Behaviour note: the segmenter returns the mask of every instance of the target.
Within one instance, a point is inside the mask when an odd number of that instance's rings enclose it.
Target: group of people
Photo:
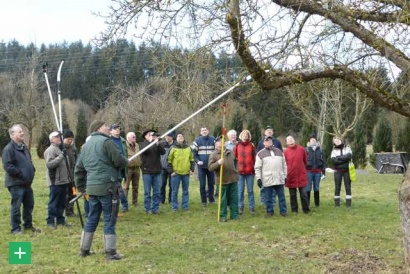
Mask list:
[[[182,133],[170,134],[162,141],[155,130],[149,129],[142,133],[143,141],[137,144],[135,132],[128,132],[125,139],[120,136],[121,127],[115,123],[109,127],[105,121],[95,120],[90,125],[90,134],[78,155],[73,143],[74,134],[69,129],[62,134],[54,131],[49,135],[50,145],[43,154],[46,164],[46,179],[50,192],[46,223],[49,228],[55,229],[59,226],[70,226],[65,217],[74,213],[72,207],[66,203],[74,196],[71,185],[74,181],[77,191],[87,197],[86,221],[81,236],[80,255],[84,257],[93,254],[91,247],[95,231],[103,213],[104,231],[104,245],[108,260],[117,260],[123,258],[116,250],[116,223],[121,205],[122,213],[128,212],[128,193],[132,187],[131,204],[137,206],[140,171],[144,187],[144,209],[147,214],[159,214],[160,204],[168,200],[173,212],[189,209],[189,177],[197,166],[201,202],[204,207],[215,202],[215,196],[220,195],[220,222],[227,222],[229,207],[230,219],[236,220],[244,213],[245,203],[245,187],[248,195],[249,214],[255,214],[254,179],[260,187],[261,202],[266,208],[266,217],[273,216],[277,196],[280,216],[287,216],[287,210],[284,187],[288,188],[292,212],[298,213],[297,193],[299,193],[303,213],[309,213],[310,194],[313,188],[315,205],[319,206],[319,196],[320,180],[325,171],[325,162],[323,153],[314,135],[310,136],[307,147],[298,146],[291,135],[286,138],[287,148],[283,151],[280,141],[273,136],[273,129],[270,125],[265,128],[264,136],[255,148],[249,130],[242,130],[237,141],[236,131],[229,130],[225,144],[222,138],[213,138],[206,127],[201,127],[200,134],[189,147]],[[23,233],[21,226],[21,205],[23,205],[23,227],[34,232],[42,232],[32,224],[32,213],[34,206],[34,195],[31,187],[35,172],[30,153],[24,143],[24,131],[21,125],[15,124],[9,130],[11,141],[3,150],[2,157],[5,174],[5,185],[11,194],[11,233],[16,234]],[[346,191],[346,206],[351,207],[351,187],[348,168],[352,155],[350,148],[344,144],[341,138],[335,137],[331,156],[335,174],[335,207],[340,206],[340,195],[342,179],[344,180]],[[178,196],[180,184],[182,188],[182,199],[179,205]],[[215,182],[223,186],[215,191]],[[165,194],[168,182],[168,196]]]

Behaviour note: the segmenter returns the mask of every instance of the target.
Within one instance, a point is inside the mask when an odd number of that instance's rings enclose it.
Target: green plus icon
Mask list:
[[[9,264],[31,264],[31,242],[9,242]]]

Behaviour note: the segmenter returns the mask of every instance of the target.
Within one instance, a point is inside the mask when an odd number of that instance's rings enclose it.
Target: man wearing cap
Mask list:
[[[66,217],[71,217],[75,215],[74,212],[74,205],[68,202],[74,198],[75,198],[73,187],[74,187],[74,170],[75,164],[77,160],[77,150],[74,144],[74,136],[73,132],[69,129],[68,129],[64,131],[63,136],[64,149],[65,149],[68,161],[69,167],[69,183],[67,196],[65,213]]]
[[[44,157],[46,164],[46,180],[50,190],[48,207],[47,226],[52,229],[56,229],[57,225],[70,226],[65,219],[64,213],[66,204],[69,182],[68,172],[65,151],[62,151],[60,147],[61,141],[61,134],[57,131],[50,133],[49,138],[51,145],[44,151]]]
[[[80,256],[85,257],[94,253],[90,250],[94,234],[100,220],[101,213],[103,214],[104,226],[104,242],[106,257],[109,260],[118,260],[122,258],[122,255],[118,254],[116,248],[116,225],[118,210],[118,199],[120,183],[123,178],[121,172],[128,164],[128,159],[121,154],[118,148],[110,136],[110,129],[105,122],[96,120],[91,123],[90,127],[91,137],[82,149],[80,157],[76,164],[74,173],[76,186],[79,192],[87,193],[89,198],[89,213],[82,234],[80,245]]]
[[[264,132],[264,136],[259,142],[257,148],[257,152],[265,148],[264,143],[263,145],[265,137],[271,137],[272,139],[272,141],[273,147],[277,148],[282,151],[283,151],[283,149],[280,141],[273,136],[274,133],[273,128],[273,127],[268,125],[268,126],[265,127]],[[260,191],[260,200],[263,206],[264,204],[265,206],[265,192],[264,194],[265,189],[263,187]]]
[[[214,194],[215,177],[214,172],[208,169],[208,160],[211,154],[215,149],[215,138],[209,135],[209,130],[205,127],[201,127],[200,134],[201,136],[197,137],[193,143],[191,148],[193,153],[195,162],[197,163],[198,177],[200,184],[200,190],[201,200],[203,207],[207,206],[207,197],[210,204],[215,203]],[[208,189],[205,188],[208,179]]]
[[[141,154],[142,165],[141,168],[143,178],[144,190],[144,207],[147,214],[159,214],[159,208],[161,200],[161,187],[162,183],[161,176],[162,169],[161,162],[161,155],[165,154],[165,150],[158,140],[158,135],[156,131],[152,129],[147,129],[149,130],[144,131],[142,135],[145,140],[139,144],[140,151],[142,150],[153,142],[157,143],[151,146]]]
[[[308,204],[310,204],[310,195],[313,187],[314,193],[314,203],[317,208],[320,204],[320,183],[322,174],[325,175],[325,160],[322,149],[321,149],[319,144],[316,139],[316,135],[312,133],[309,137],[309,141],[306,148],[307,156],[307,165],[306,165],[308,180],[308,186],[306,187],[306,191],[308,200]]]
[[[263,141],[265,148],[258,152],[256,157],[254,169],[255,169],[255,175],[259,187],[265,189],[266,199],[265,203],[266,207],[266,217],[273,217],[276,200],[276,196],[278,196],[279,207],[280,215],[285,217],[287,213],[287,209],[284,188],[287,175],[287,165],[282,151],[274,147],[271,136],[266,136]]]
[[[121,131],[121,127],[117,124],[113,123],[110,127],[110,134],[112,139],[119,149],[121,153],[124,157],[128,158],[128,153],[126,141],[123,137],[120,136]],[[120,183],[120,200],[122,208],[122,212],[127,212],[128,210],[128,200]],[[127,167],[121,171],[122,177],[125,180],[128,172]]]
[[[173,136],[174,138],[173,133],[168,133],[165,137],[165,138],[164,142],[162,142],[165,152],[162,156],[161,154],[162,175],[161,197],[161,203],[164,204],[166,199],[166,190],[167,182],[169,187],[168,198],[168,202],[171,203],[171,195],[172,191],[171,180],[171,175],[168,171],[168,158],[169,152],[174,143]]]
[[[21,225],[21,205],[23,205],[23,226],[24,228],[33,232],[41,232],[41,230],[34,227],[32,223],[32,214],[34,207],[34,199],[33,190],[31,186],[35,175],[35,168],[32,162],[30,153],[24,142],[24,132],[22,126],[19,124],[13,124],[8,131],[11,140],[4,148],[2,154],[2,162],[5,173],[5,185],[10,193],[11,197],[10,220],[12,234],[22,234]]]

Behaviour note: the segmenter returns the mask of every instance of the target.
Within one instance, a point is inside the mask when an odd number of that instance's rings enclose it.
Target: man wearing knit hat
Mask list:
[[[86,192],[89,196],[90,210],[82,234],[80,245],[80,256],[84,257],[92,254],[91,247],[93,237],[99,222],[101,213],[103,213],[104,227],[104,242],[106,257],[109,260],[118,260],[122,258],[122,255],[118,254],[116,248],[116,225],[118,210],[118,192],[122,178],[121,172],[128,164],[128,159],[121,154],[116,145],[110,136],[110,129],[105,122],[97,120],[92,122],[90,126],[91,137],[83,148],[79,159],[76,164],[74,173],[77,189],[82,193]]]
[[[74,169],[77,158],[77,150],[74,144],[74,133],[69,129],[68,129],[64,131],[63,136],[63,142],[64,148],[66,152],[69,168],[69,184],[68,188],[66,205],[65,212],[66,217],[71,217],[75,216],[74,211],[74,205],[68,202],[74,198],[75,198],[73,187],[75,187],[74,184]]]

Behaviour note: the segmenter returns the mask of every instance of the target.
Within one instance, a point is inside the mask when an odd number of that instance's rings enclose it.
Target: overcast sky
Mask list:
[[[111,3],[111,0],[22,0],[18,1],[14,0],[2,0],[0,11],[0,41],[5,42],[15,39],[21,44],[26,45],[32,42],[39,46],[43,43],[47,45],[51,44],[60,43],[64,41],[71,42],[82,40],[83,43],[87,43],[100,32],[105,30],[104,19],[96,17],[92,12],[100,12],[105,15],[108,14],[108,7]]]

